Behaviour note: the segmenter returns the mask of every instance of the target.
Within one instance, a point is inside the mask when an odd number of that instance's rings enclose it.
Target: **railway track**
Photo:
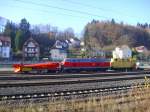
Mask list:
[[[17,83],[16,80],[12,80],[2,81],[1,79],[0,84],[0,88],[13,87],[22,87],[35,86],[39,86],[54,85],[60,85],[75,84],[87,83],[102,82],[118,81],[129,80],[140,79],[144,79],[145,76],[148,78],[150,78],[150,73],[148,76],[148,74],[147,75],[139,75],[137,76],[133,75],[135,76],[130,75],[132,76],[129,75],[113,77],[114,76],[109,77],[105,78],[107,77],[89,77],[83,78],[85,77],[81,78],[82,77],[78,78],[68,78],[54,79],[50,79],[42,80],[44,79],[36,80],[29,80],[23,81],[25,80],[21,81],[23,80],[17,80]]]
[[[123,92],[123,93],[128,91],[134,88],[138,88],[138,86],[134,86],[128,85],[128,86],[112,87],[108,88],[104,88],[90,89],[80,90],[66,91],[56,92],[40,93],[23,94],[5,95],[0,95],[0,101],[11,100],[30,99],[46,98],[51,98],[62,97],[74,95],[82,95],[95,94],[99,94],[104,95],[103,93],[107,94],[108,96],[110,93],[117,92],[121,92],[119,91]],[[143,85],[145,84],[140,84]]]
[[[11,75],[0,73],[0,80],[27,80],[42,79],[56,79],[71,78],[83,78],[87,77],[85,78],[100,77],[107,77],[114,76],[112,77],[118,76],[133,75],[139,75],[144,74],[142,75],[149,74],[150,74],[150,71],[137,71],[135,72],[107,72],[91,73],[87,73],[89,74],[85,73],[84,74],[82,73],[83,74],[74,73],[70,74],[72,73],[68,74],[70,73],[62,74],[56,74],[44,75],[36,74],[38,75],[28,74],[25,75],[21,74],[11,74]]]
[[[131,73],[134,72],[132,73],[136,72],[134,73],[141,72],[150,72],[150,70],[146,69],[148,70],[136,70],[130,71],[126,70],[122,71],[116,71],[112,70],[104,71],[105,72],[101,71],[96,72],[88,71],[90,72],[85,71],[81,71],[80,74],[86,74],[91,73],[89,74],[98,73],[118,73],[127,72]],[[29,74],[21,73],[16,73],[12,71],[14,70],[9,71],[11,70],[6,71],[0,70],[0,75],[7,75],[11,74],[16,75],[29,75],[27,74],[33,75],[37,75],[37,72],[27,73]],[[55,73],[57,72],[48,73],[44,73],[40,75],[47,75],[60,74],[67,74],[65,73],[70,74],[75,74],[78,72],[73,71],[75,72],[67,72],[61,73],[62,72]]]
[[[30,103],[39,104],[44,107],[48,104],[54,102],[53,104],[58,104],[57,101],[64,101],[73,99],[73,101],[77,103],[78,102],[82,103],[89,102],[89,100],[94,100],[94,103],[100,104],[100,103],[104,102],[108,105],[117,105],[123,106],[127,104],[128,105],[133,105],[133,107],[137,107],[135,106],[135,102],[137,103],[145,101],[150,99],[149,95],[150,93],[149,91],[144,91],[144,88],[143,91],[138,91],[138,94],[133,92],[129,92],[130,89],[131,91],[135,88],[139,90],[138,88],[140,88],[144,85],[141,84],[141,86],[125,86],[113,88],[93,89],[72,91],[68,91],[51,93],[29,94],[12,95],[6,96],[0,96],[0,104],[7,105],[9,104],[9,108],[13,107],[17,105],[20,107],[24,107],[24,106],[29,104]],[[20,103],[21,100],[21,105]],[[63,102],[59,102],[61,103]],[[115,103],[112,103],[113,102]]]
[[[136,93],[130,93],[129,95],[129,90],[131,90],[135,88],[142,88],[138,86],[124,86],[120,87],[107,88],[95,89],[82,90],[70,91],[66,91],[51,93],[35,93],[29,94],[5,95],[0,95],[0,104],[5,104],[9,103],[9,105],[13,105],[17,104],[20,100],[24,101],[24,104],[28,103],[28,99],[30,102],[32,98],[32,102],[37,103],[53,101],[56,101],[62,99],[63,96],[63,100],[67,100],[74,99],[74,97],[77,102],[77,100],[84,101],[90,97],[91,98],[92,96],[96,98],[95,99],[98,103],[100,100],[104,100],[109,101],[115,100],[116,104],[124,104],[129,103],[127,104],[133,103],[139,101],[141,102],[142,101],[150,99],[150,97],[141,97],[135,100],[134,98],[131,98],[132,95],[134,97],[137,96],[137,94]],[[143,92],[139,93],[138,94],[139,97],[139,95],[143,96]],[[149,92],[145,92],[144,95],[149,95]],[[141,84],[142,86],[145,84]],[[110,104],[112,105],[111,102]],[[47,99],[48,97],[48,101]],[[123,101],[122,99],[123,97]]]
[[[80,84],[88,83],[88,84],[92,83],[101,82],[123,81],[128,80],[140,79],[144,79],[144,76],[150,77],[149,71],[143,71],[141,72],[131,72],[133,73],[122,72],[115,74],[111,73],[100,75],[102,74],[97,73],[90,75],[92,74],[81,74],[83,75],[77,74],[73,74],[73,76],[63,75],[62,77],[59,73],[60,76],[55,75],[49,76],[48,75],[44,76],[39,75],[25,76],[19,76],[17,80],[16,77],[18,76],[12,77],[11,81],[7,76],[5,77],[1,76],[0,87],[0,88],[4,89],[11,88],[17,88],[37,86],[46,86],[50,85],[54,86],[55,85],[59,85]],[[85,95],[93,93],[91,94],[97,94],[121,91],[127,91],[137,86],[129,84],[125,86],[107,87],[102,87],[100,86],[96,88],[86,89],[82,88],[82,89],[60,91],[54,92],[40,92],[24,93],[10,94],[8,95],[4,94],[0,94],[0,99],[1,101],[8,100],[28,99],[48,98],[75,95]],[[141,85],[145,84],[142,81]],[[7,80],[4,78],[8,78]],[[45,79],[46,76],[46,81]],[[39,79],[42,78],[44,79]],[[26,80],[29,79],[31,80]],[[34,80],[37,79],[39,80]],[[107,78],[106,76],[107,74]]]
[[[111,91],[111,94],[107,94],[109,95],[109,97],[106,95],[105,97],[104,95],[100,93],[96,96],[94,97],[94,101],[101,103],[102,102],[107,101],[107,106],[108,104],[110,105],[114,105],[114,103],[112,103],[113,101],[117,104],[122,105],[122,106],[127,103],[129,106],[129,104],[134,105],[135,105],[135,101],[136,102],[141,102],[145,100],[150,100],[150,95],[149,95],[150,93],[147,89],[149,88],[144,88],[146,89],[142,89],[144,90],[142,91],[137,90],[134,94],[134,92],[125,93],[123,92],[122,91],[120,95],[116,94],[113,94],[113,92],[115,93],[116,91]],[[76,101],[80,102],[84,102],[89,101],[89,98],[87,98],[87,101],[84,97],[83,99],[76,99]],[[135,86],[136,89],[141,88],[136,86]],[[138,94],[136,93],[137,91],[138,93]],[[100,95],[101,97],[98,96]],[[133,102],[134,104],[132,104]]]

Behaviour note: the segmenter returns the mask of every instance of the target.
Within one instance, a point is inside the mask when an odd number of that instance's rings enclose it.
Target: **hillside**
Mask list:
[[[110,50],[117,46],[125,44],[129,45],[130,47],[134,47],[143,45],[150,50],[150,33],[146,32],[150,30],[148,30],[138,27],[127,25],[125,25],[122,23],[119,24],[114,22],[115,21],[97,21],[93,20],[93,21],[89,23],[85,26],[84,33],[84,38],[85,44],[87,48],[87,49],[98,48],[96,49]]]

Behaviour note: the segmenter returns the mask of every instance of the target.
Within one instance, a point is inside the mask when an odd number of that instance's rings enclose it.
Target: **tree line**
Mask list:
[[[115,48],[117,46],[125,44],[131,46],[129,47],[134,47],[143,45],[149,49],[150,49],[150,35],[147,30],[150,26],[150,24],[146,23],[144,24],[138,23],[137,26],[133,26],[122,23],[124,22],[118,23],[113,19],[110,21],[105,21],[93,20],[85,25],[83,32],[83,36],[82,40],[83,40],[85,44],[85,48],[89,51],[92,51],[92,49],[107,50],[111,50]],[[48,45],[47,40],[51,41],[59,39],[63,40],[72,38],[76,38],[74,32],[73,28],[68,28],[63,31],[58,30],[58,28],[54,26],[48,25],[30,25],[30,23],[24,18],[20,20],[22,21],[18,24],[8,21],[6,25],[4,30],[3,35],[9,36],[11,39],[11,44],[12,52],[15,54],[20,53],[22,50],[23,45],[26,40],[33,36],[34,37],[38,38],[38,42],[43,42],[43,45],[40,44],[41,49],[42,47],[41,53]]]
[[[30,23],[24,18],[22,19],[21,20],[19,24],[18,24],[8,21],[5,27],[5,29],[3,33],[3,35],[8,36],[11,38],[11,47],[13,54],[17,54],[22,52],[22,48],[26,40],[27,40],[31,37],[35,37],[38,38],[39,42],[43,42],[43,45],[39,45],[43,47],[42,48],[40,51],[42,52],[45,48],[47,44],[47,40],[49,41],[59,39],[63,40],[71,38],[76,38],[74,32],[72,28],[68,28],[63,31],[59,31],[58,28],[50,25],[30,25]],[[46,41],[43,40],[45,39]]]
[[[116,23],[114,19],[110,20],[112,21],[102,21],[94,20],[88,23],[87,24],[84,29],[84,39],[85,45],[87,50],[91,51],[94,48],[104,50],[111,50],[118,46],[125,44],[131,47],[144,46],[149,49],[150,49],[150,35],[146,29],[136,26],[134,26],[123,24],[123,22],[119,23]]]
[[[144,28],[144,29],[149,28],[150,28],[150,24],[146,23],[142,24],[143,23],[137,23],[137,27]]]

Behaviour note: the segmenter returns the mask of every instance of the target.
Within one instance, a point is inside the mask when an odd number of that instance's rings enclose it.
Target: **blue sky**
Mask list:
[[[49,24],[53,26],[57,26],[60,30],[62,30],[68,27],[72,27],[74,29],[75,33],[81,33],[85,25],[89,22],[94,19],[99,20],[111,20],[111,18],[114,18],[117,22],[121,22],[122,21],[127,24],[136,25],[138,21],[139,22],[143,23],[147,22],[150,23],[150,1],[148,0],[0,0],[0,16],[4,17],[13,21],[19,23],[22,18],[26,18],[29,22],[31,24]]]

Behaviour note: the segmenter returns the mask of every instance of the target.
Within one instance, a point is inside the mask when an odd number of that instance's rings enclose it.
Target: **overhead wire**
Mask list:
[[[35,8],[28,7],[28,8],[21,6],[23,5],[11,4],[6,4],[5,7],[13,8],[11,7],[16,8],[20,8],[25,10],[26,12],[27,10],[35,12],[36,10],[36,13],[41,13],[39,12],[44,13],[52,13],[56,15],[65,15],[69,16],[70,17],[74,17],[72,18],[77,17],[74,19],[79,19],[80,20],[88,17],[73,15],[67,13],[67,15],[66,13],[58,12],[59,13],[47,10],[43,9],[45,10],[41,9],[38,9],[38,10]],[[45,18],[44,17],[44,19],[45,19]],[[11,20],[10,19],[10,21],[11,21]]]
[[[76,19],[83,19],[88,17],[82,16],[74,15],[62,12],[55,12],[47,10],[43,9],[45,10],[41,9],[39,9],[37,10],[36,8],[32,8],[28,7],[28,8],[14,4],[10,4],[8,5],[8,4],[4,6],[6,7],[10,7],[24,9],[26,12],[27,10],[35,12],[38,14],[39,13],[48,13],[46,14],[53,13],[55,15],[65,15],[70,17],[74,17],[72,18],[76,17]]]
[[[78,10],[76,10],[65,8],[60,7],[51,5],[49,4],[37,3],[30,1],[17,0],[13,0],[13,1],[17,1],[22,3],[35,5],[38,6],[42,6],[51,8],[56,9],[62,10],[66,11],[80,14],[85,15],[97,17],[108,19],[110,17],[102,16],[100,15],[87,12]]]
[[[116,20],[121,21],[121,20],[115,17],[111,17],[103,16],[98,14],[94,14],[92,11],[92,13],[84,11],[79,10],[75,10],[61,7],[56,6],[48,4],[47,2],[47,4],[43,3],[39,3],[31,1],[19,0],[12,0],[15,1],[26,4],[30,4],[34,5],[39,6],[47,7],[55,9],[62,10],[69,12],[76,13],[83,15],[84,15],[84,16],[80,16],[73,14],[64,13],[63,11],[63,14],[61,10],[59,13],[60,15],[64,15],[72,17],[75,17],[81,19],[86,18],[90,18],[95,19],[104,18],[108,20],[112,19],[112,18]],[[69,3],[78,5],[90,8],[94,8],[102,11],[105,11],[114,13],[123,14],[124,17],[125,15],[125,14],[121,12],[109,9],[106,9],[94,6],[94,5],[89,4],[76,1],[68,0],[60,0],[68,3]],[[50,12],[46,10],[42,12],[48,12],[46,13]],[[83,17],[86,15],[86,16],[90,16],[88,17]],[[56,13],[55,11],[54,13]],[[133,16],[132,17],[133,19]]]
[[[124,12],[118,11],[112,9],[108,9],[95,6],[90,4],[86,4],[81,2],[68,0],[60,0],[68,3],[79,5],[82,6],[89,8],[92,8],[97,9],[101,11],[115,13],[120,15],[120,14],[127,17],[127,16],[130,17],[136,17],[134,16],[128,15]]]
[[[69,3],[78,5],[83,6],[89,8],[100,9],[98,10],[105,11],[111,11],[116,12],[116,11],[108,9],[103,9],[105,8],[98,7],[91,5],[79,2],[75,1],[67,0],[62,0],[60,1],[68,2]]]

